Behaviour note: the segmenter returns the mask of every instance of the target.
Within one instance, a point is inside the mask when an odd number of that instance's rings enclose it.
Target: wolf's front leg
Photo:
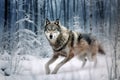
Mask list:
[[[45,64],[46,74],[50,74],[50,70],[49,65],[53,63],[53,62],[59,57],[54,55],[49,61]]]
[[[56,74],[60,68],[61,67],[67,62],[74,57],[72,56],[68,57],[67,57],[56,66],[52,73],[52,74]]]

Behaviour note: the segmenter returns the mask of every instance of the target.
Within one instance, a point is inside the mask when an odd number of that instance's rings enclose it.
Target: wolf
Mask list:
[[[87,60],[91,60],[94,61],[94,65],[96,65],[97,61],[97,56],[96,58],[97,53],[105,54],[105,52],[103,48],[99,42],[95,37],[90,34],[88,34],[77,32],[70,30],[65,27],[61,25],[59,19],[54,20],[56,21],[51,21],[47,19],[46,19],[44,28],[44,32],[53,50],[53,54],[51,59],[45,64],[46,74],[56,74],[61,67],[66,63],[71,60],[74,56],[76,56],[83,62],[81,67],[85,67],[84,66]],[[61,56],[65,57],[63,61],[62,61],[58,64],[56,66],[53,71],[52,73],[50,70],[49,65],[51,64],[59,58],[59,56]]]

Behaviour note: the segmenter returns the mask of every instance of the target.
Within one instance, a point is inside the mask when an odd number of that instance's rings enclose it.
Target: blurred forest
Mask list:
[[[44,46],[42,45],[49,45],[45,43],[48,41],[44,42],[45,38],[43,31],[44,31],[44,22],[46,18],[53,20],[59,19],[62,25],[72,30],[75,30],[81,32],[90,33],[97,36],[99,39],[103,40],[103,44],[108,42],[108,40],[110,45],[107,46],[113,45],[112,46],[110,50],[112,49],[113,51],[112,57],[113,65],[112,69],[114,74],[115,75],[111,76],[111,80],[119,78],[120,80],[120,75],[118,75],[118,73],[120,74],[120,0],[0,0],[0,53],[1,55],[5,53],[7,50],[8,54],[12,55],[17,52],[17,54],[34,53],[35,51],[33,50],[41,51],[34,54],[36,54],[40,55],[40,53],[44,53],[44,56],[48,55],[47,54],[44,49],[43,51]],[[25,40],[27,40],[32,41],[31,42],[29,42]],[[32,42],[32,46],[31,43]]]

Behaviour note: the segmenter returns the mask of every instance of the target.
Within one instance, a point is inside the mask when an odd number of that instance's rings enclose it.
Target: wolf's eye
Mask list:
[[[50,28],[52,27],[48,27],[48,30],[52,29]]]
[[[51,30],[47,29],[47,33],[48,32]]]

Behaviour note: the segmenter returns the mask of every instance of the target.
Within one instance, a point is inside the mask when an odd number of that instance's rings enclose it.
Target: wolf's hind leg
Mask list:
[[[49,61],[45,64],[46,74],[50,74],[50,70],[49,65],[53,63],[55,61],[57,61],[55,60],[59,57],[54,55]]]
[[[87,60],[86,57],[86,53],[83,54],[85,55],[80,55],[79,54],[78,59],[82,61],[82,66],[81,67],[82,69],[85,65]]]
[[[85,58],[84,57],[83,62],[81,67],[83,68],[85,66],[87,59]]]
[[[96,67],[97,63],[97,56],[95,55],[93,56],[92,57],[92,58],[94,62],[94,67]]]
[[[94,67],[98,66],[97,65],[97,56],[96,55],[92,57],[94,57]]]

